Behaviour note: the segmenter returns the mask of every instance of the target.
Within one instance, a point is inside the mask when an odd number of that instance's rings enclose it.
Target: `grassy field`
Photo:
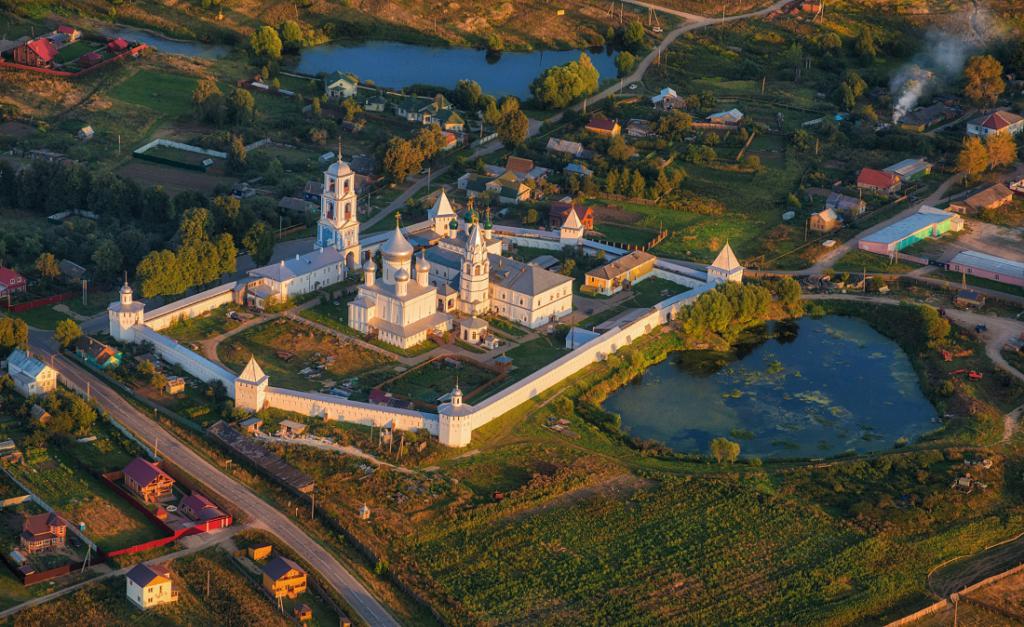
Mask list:
[[[528,376],[539,369],[556,360],[568,352],[561,343],[547,336],[542,336],[521,344],[504,354],[511,358],[514,369],[509,372],[509,382],[515,381]]]
[[[949,271],[939,271],[932,274],[936,278],[943,279],[957,285],[961,284],[963,280],[970,286],[988,289],[1009,294],[1020,297],[1024,297],[1024,288],[1021,287],[967,274],[962,275],[958,273]]]
[[[249,329],[222,342],[218,347],[218,356],[222,363],[237,372],[241,372],[251,356],[255,357],[275,385],[300,390],[320,390],[328,379],[341,379],[376,369],[388,363],[388,359],[380,353],[302,326],[293,322],[279,319]],[[323,366],[319,373],[298,374],[303,368]]]
[[[64,64],[77,59],[83,55],[97,48],[98,44],[96,42],[81,40],[65,46],[59,50],[58,54],[54,61],[59,64]]]
[[[112,98],[145,107],[166,115],[177,117],[190,112],[192,108],[191,98],[198,81],[196,77],[168,72],[159,72],[152,70],[141,70],[112,88],[108,93]]]
[[[837,261],[833,266],[833,270],[843,272],[856,272],[860,273],[866,271],[872,273],[902,274],[922,266],[901,261],[893,262],[887,257],[859,250],[852,250]]]
[[[223,305],[199,317],[182,320],[161,331],[162,334],[172,338],[181,343],[195,342],[219,335],[238,327],[241,323],[228,317],[226,313],[238,308],[232,305]]]
[[[457,367],[447,362],[445,357],[425,364],[403,374],[382,387],[398,396],[431,406],[436,406],[438,397],[451,391],[457,382],[468,402],[485,397],[490,384],[494,382],[497,375],[494,371],[485,369],[468,362],[460,361]]]

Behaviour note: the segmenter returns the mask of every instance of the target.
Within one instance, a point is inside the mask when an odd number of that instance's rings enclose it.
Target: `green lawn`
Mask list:
[[[56,63],[60,64],[64,64],[77,59],[83,55],[99,47],[97,42],[83,40],[79,40],[60,49],[59,53],[55,59]]]
[[[158,72],[150,70],[141,70],[131,77],[112,88],[108,93],[111,97],[122,101],[147,107],[164,114],[176,117],[189,113],[192,108],[192,94],[198,82],[197,77],[168,72]]]
[[[568,353],[563,344],[547,336],[541,336],[537,338],[524,343],[508,351],[505,355],[511,358],[514,369],[510,371],[509,382],[519,380],[526,377]]]
[[[418,367],[402,375],[384,386],[385,390],[402,397],[432,406],[436,405],[438,397],[451,391],[457,382],[465,394],[467,402],[472,402],[472,398],[482,398],[486,393],[486,387],[496,379],[497,373],[460,360],[458,367],[448,364],[446,359],[439,359]]]
[[[832,266],[835,271],[856,272],[882,273],[901,274],[920,267],[919,265],[905,262],[893,262],[887,257],[860,250],[853,250],[845,255]]]
[[[639,229],[627,226],[614,224],[603,223],[595,225],[595,230],[603,234],[607,240],[615,243],[640,246],[645,245],[652,241],[657,235],[657,231],[648,229]]]
[[[182,343],[194,342],[216,336],[236,328],[242,323],[227,317],[227,312],[238,308],[232,305],[223,305],[199,317],[182,320],[165,329],[161,333]]]

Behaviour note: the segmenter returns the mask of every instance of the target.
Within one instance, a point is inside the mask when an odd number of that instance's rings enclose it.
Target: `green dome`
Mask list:
[[[449,223],[449,228],[453,230],[457,230],[458,228],[458,219],[453,217],[451,221]]]

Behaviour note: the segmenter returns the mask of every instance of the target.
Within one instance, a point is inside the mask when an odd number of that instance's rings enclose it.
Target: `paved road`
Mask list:
[[[159,450],[168,460],[185,469],[215,495],[245,511],[252,520],[251,526],[270,531],[301,556],[336,590],[364,621],[373,626],[395,626],[399,624],[382,604],[324,548],[304,532],[296,523],[244,486],[222,472],[157,424],[153,419],[142,413],[99,379],[61,355],[55,353],[51,335],[47,332],[31,331],[30,346],[35,355],[53,365],[63,377],[63,383],[80,390],[90,389],[93,399],[106,409],[114,419],[145,442],[152,443],[159,439]]]

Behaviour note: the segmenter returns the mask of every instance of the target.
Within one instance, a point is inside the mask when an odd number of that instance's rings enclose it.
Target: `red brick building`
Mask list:
[[[58,50],[50,40],[45,38],[37,38],[13,49],[12,53],[12,57],[15,63],[36,67],[50,67],[58,53]]]

